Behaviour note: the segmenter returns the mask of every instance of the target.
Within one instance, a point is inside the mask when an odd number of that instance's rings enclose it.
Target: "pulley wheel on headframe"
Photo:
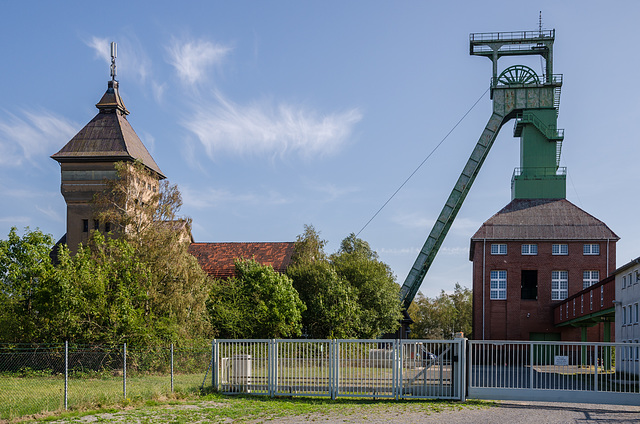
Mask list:
[[[539,79],[537,75],[534,70],[526,66],[522,65],[515,65],[507,68],[502,72],[498,78],[498,84],[509,85],[518,85],[535,84],[539,84]]]

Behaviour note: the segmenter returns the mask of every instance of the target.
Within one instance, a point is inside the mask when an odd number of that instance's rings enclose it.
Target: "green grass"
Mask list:
[[[297,397],[272,399],[265,396],[240,395],[228,396],[216,393],[200,393],[203,373],[176,375],[174,381],[174,394],[170,390],[170,377],[157,375],[127,376],[127,399],[123,398],[122,376],[96,375],[70,379],[68,388],[69,410],[64,412],[64,378],[60,376],[32,376],[18,377],[0,376],[0,420],[28,420],[74,422],[87,415],[95,415],[97,422],[128,421],[150,422],[189,422],[201,420],[219,422],[228,419],[238,421],[260,419],[269,420],[284,416],[296,416],[336,414],[361,417],[387,411],[418,411],[435,412],[446,409],[486,406],[490,403],[472,401],[465,403],[442,401],[405,401],[362,399],[338,399]]]
[[[124,404],[163,397],[171,393],[170,376],[146,375],[144,376],[127,376],[127,398],[123,398],[123,382],[122,377],[103,376],[96,378],[85,377],[81,378],[70,378],[68,388],[68,406],[71,410],[75,409],[98,408],[111,405]],[[0,376],[0,420],[7,420],[30,415],[64,410],[64,376],[36,377],[16,377]],[[194,374],[176,375],[174,379],[174,391],[181,393],[188,393],[198,391],[203,379],[203,374]]]
[[[457,402],[424,400],[418,401],[404,401],[360,399],[339,399],[335,400],[311,398],[271,398],[264,396],[226,396],[218,394],[197,395],[191,394],[186,400],[150,401],[131,409],[87,411],[82,413],[66,413],[45,418],[40,421],[54,421],[58,423],[86,422],[87,416],[91,416],[95,422],[132,422],[157,423],[224,422],[230,420],[234,422],[245,422],[276,421],[280,418],[291,416],[300,417],[300,421],[309,421],[323,417],[353,417],[354,421],[361,421],[367,417],[374,417],[383,414],[389,414],[397,417],[404,413],[413,412],[428,414],[449,410],[457,410],[465,408],[487,408],[496,404],[492,402],[478,401]]]

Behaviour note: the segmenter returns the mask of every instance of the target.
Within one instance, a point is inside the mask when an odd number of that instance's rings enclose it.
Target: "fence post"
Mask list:
[[[466,376],[468,371],[467,362],[467,343],[468,339],[463,337],[462,333],[457,333],[456,336],[459,343],[459,391],[459,400],[465,402],[466,398],[467,381]],[[458,338],[458,334],[461,336]]]
[[[126,343],[124,343],[123,346],[123,399],[127,399],[126,386],[126,358],[127,354]]]
[[[170,365],[171,375],[171,391],[173,394],[174,390],[174,345],[175,344],[171,343],[171,361]]]
[[[269,347],[268,360],[269,362],[268,387],[269,396],[274,397],[277,390],[278,374],[278,367],[279,351],[278,340],[273,339],[269,341]]]
[[[598,351],[599,345],[595,343],[594,348],[594,363],[595,367],[594,378],[594,386],[595,392],[599,392],[598,381],[598,362],[599,358]]]
[[[534,346],[533,342],[530,342],[530,357],[529,362],[530,366],[529,375],[529,389],[533,389],[534,384]]]
[[[66,340],[65,343],[65,372],[64,393],[64,407],[66,411],[68,408],[68,340]]]
[[[339,381],[338,375],[339,361],[339,356],[338,343],[336,339],[331,340],[330,347],[330,368],[331,370],[330,375],[330,379],[329,383],[330,387],[331,399],[335,400],[337,396],[338,387]]]
[[[394,339],[392,346],[392,392],[395,400],[399,399],[400,388],[399,387],[399,379],[402,379],[399,376],[399,370],[401,366],[401,351],[399,355],[399,351],[401,348],[401,341]]]
[[[215,338],[212,342],[211,364],[212,376],[212,384],[213,390],[219,390],[219,373],[218,354],[219,348],[218,343]]]

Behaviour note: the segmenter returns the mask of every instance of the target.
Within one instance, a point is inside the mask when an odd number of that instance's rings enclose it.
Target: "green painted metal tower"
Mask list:
[[[540,30],[536,31],[470,33],[470,54],[489,58],[493,65],[493,76],[491,82],[491,97],[493,101],[493,112],[444,206],[401,288],[401,300],[406,309],[413,300],[421,284],[484,162],[501,128],[510,120],[515,120],[514,136],[520,137],[520,166],[514,170],[511,185],[512,199],[557,199],[566,197],[566,169],[559,167],[561,147],[565,132],[556,128],[563,75],[553,75],[553,45],[555,38],[555,30]],[[521,65],[510,66],[498,74],[498,60],[505,56],[523,56],[538,55],[545,60],[545,73],[539,77],[531,68]]]
[[[564,131],[557,129],[557,122],[562,76],[553,74],[553,45],[555,38],[555,30],[508,32],[470,34],[470,54],[489,58],[493,62],[492,96],[494,102],[503,100],[508,102],[511,96],[520,94],[522,104],[515,116],[514,137],[520,137],[520,165],[514,172],[511,185],[512,199],[551,198],[566,198],[566,169],[559,166]],[[531,68],[518,64],[507,68],[497,76],[498,60],[504,56],[523,56],[525,55],[540,55],[545,61],[545,74],[539,77]],[[535,105],[528,102],[530,97],[539,97],[543,102]]]

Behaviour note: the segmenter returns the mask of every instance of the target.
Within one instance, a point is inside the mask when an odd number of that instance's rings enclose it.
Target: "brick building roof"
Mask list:
[[[204,271],[211,276],[215,278],[227,278],[235,276],[235,259],[253,259],[257,262],[264,265],[271,265],[276,272],[284,273],[289,265],[294,251],[294,242],[223,242],[221,243],[192,243],[189,248],[189,252],[196,257]]]
[[[581,240],[611,240],[616,241],[620,239],[606,224],[584,211],[565,199],[515,199],[484,223],[471,239],[470,258],[473,254],[474,241],[487,240]]]
[[[148,168],[158,174],[161,179],[166,178],[152,157],[129,123],[125,116],[129,113],[125,107],[119,94],[117,81],[109,81],[108,89],[96,106],[99,110],[98,114],[65,145],[62,149],[51,157],[59,162],[87,161],[87,159],[93,159],[97,161],[126,161],[139,160]]]

